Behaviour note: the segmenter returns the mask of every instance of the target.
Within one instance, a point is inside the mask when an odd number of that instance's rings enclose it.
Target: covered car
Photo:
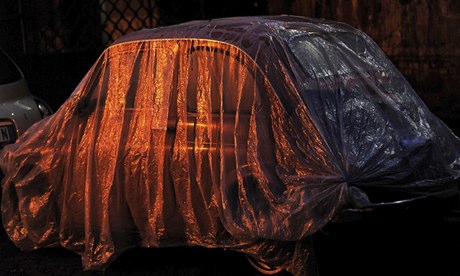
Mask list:
[[[310,237],[337,217],[345,208],[362,208],[385,202],[387,194],[403,195],[405,199],[427,196],[448,197],[457,193],[460,168],[460,141],[445,124],[433,115],[400,73],[367,35],[345,24],[308,18],[287,16],[229,18],[192,22],[136,32],[123,37],[106,49],[69,98],[54,115],[36,124],[14,144],[1,151],[0,166],[6,176],[3,181],[2,212],[4,226],[9,236],[19,248],[26,250],[60,245],[81,254],[84,269],[103,269],[122,251],[134,247],[198,246],[229,249],[245,253],[258,263],[270,268],[282,268],[296,275],[314,273],[314,262]]]

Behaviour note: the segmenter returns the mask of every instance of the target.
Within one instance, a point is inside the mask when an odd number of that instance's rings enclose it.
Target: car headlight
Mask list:
[[[37,98],[34,99],[37,105],[37,107],[40,113],[42,118],[44,118],[50,116],[52,113],[52,111],[50,107],[45,103],[41,100]]]

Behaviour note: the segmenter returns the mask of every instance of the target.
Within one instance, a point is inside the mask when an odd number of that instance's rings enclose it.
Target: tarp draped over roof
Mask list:
[[[84,268],[103,268],[117,253],[134,246],[156,247],[178,245],[197,245],[209,247],[224,247],[248,253],[273,264],[282,265],[295,274],[307,273],[311,247],[306,239],[331,220],[352,198],[348,192],[349,187],[380,187],[421,194],[451,193],[449,181],[458,177],[459,141],[445,125],[432,115],[400,74],[366,36],[344,25],[289,17],[269,18],[260,17],[201,21],[139,32],[125,37],[105,51],[64,105],[52,116],[34,125],[18,141],[1,152],[0,165],[6,176],[3,182],[2,212],[5,230],[18,247],[28,250],[58,244],[82,254]]]

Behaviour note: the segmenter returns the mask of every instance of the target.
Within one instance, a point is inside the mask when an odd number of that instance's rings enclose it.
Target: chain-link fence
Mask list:
[[[45,0],[41,1],[31,0],[1,0],[5,3],[0,6],[5,6],[4,11],[10,13],[9,17],[12,27],[17,28],[16,33],[21,33],[22,46],[23,52],[27,54],[54,54],[72,52],[79,52],[104,48],[109,45],[120,36],[133,31],[181,22],[194,19],[202,19],[225,16],[266,14],[266,0],[235,0],[222,3],[210,0],[177,0],[173,1],[159,0]]]
[[[0,0],[0,47],[12,56],[21,68],[33,93],[44,100],[55,110],[63,103],[98,57],[103,49],[109,45],[120,36],[130,32],[162,25],[168,25],[198,19],[207,19],[226,16],[234,16],[266,14],[266,0],[233,0],[224,2],[211,0],[74,0]]]
[[[140,0],[124,1],[104,0],[100,0],[100,17],[102,29],[101,31],[102,35],[102,44],[106,46],[124,34],[129,32],[146,28],[152,28],[158,26],[160,21],[159,4],[159,0]]]
[[[160,20],[159,7],[159,0],[54,0],[42,1],[24,0],[19,3],[26,12],[21,16],[25,26],[24,30],[26,39],[24,43],[29,53],[49,54],[54,53],[74,52],[98,49],[107,46],[123,34],[133,31],[157,26]]]

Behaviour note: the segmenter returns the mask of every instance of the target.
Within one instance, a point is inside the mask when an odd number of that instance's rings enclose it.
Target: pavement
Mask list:
[[[434,213],[419,209],[413,210],[405,208],[391,208],[364,214],[358,221],[337,223],[331,223],[315,235],[313,240],[318,267],[321,276],[336,275],[411,275],[460,276],[460,213],[452,212]],[[0,233],[0,275],[192,275],[262,275],[251,267],[243,255],[229,250],[211,249],[196,247],[150,248],[137,248],[126,251],[108,267],[105,272],[83,271],[79,255],[62,248],[39,249],[31,252],[22,252],[9,240],[2,229]],[[291,275],[288,273],[282,273],[278,275]]]
[[[210,249],[196,247],[154,248],[137,248],[126,251],[113,262],[104,272],[98,271],[83,271],[79,255],[60,247],[56,248],[41,249],[30,252],[23,252],[16,248],[3,231],[0,235],[0,275],[89,275],[93,276],[112,275],[218,275],[226,276],[235,275],[252,275],[257,276],[262,275],[252,268],[243,255],[228,250]]]
[[[357,222],[340,224],[331,224],[317,234],[315,247],[321,275],[402,275],[406,276],[410,275],[460,276],[460,212],[456,209],[447,209],[440,212],[430,209],[430,204],[423,207],[418,206],[413,208],[402,207],[379,210],[374,213],[367,214]]]

